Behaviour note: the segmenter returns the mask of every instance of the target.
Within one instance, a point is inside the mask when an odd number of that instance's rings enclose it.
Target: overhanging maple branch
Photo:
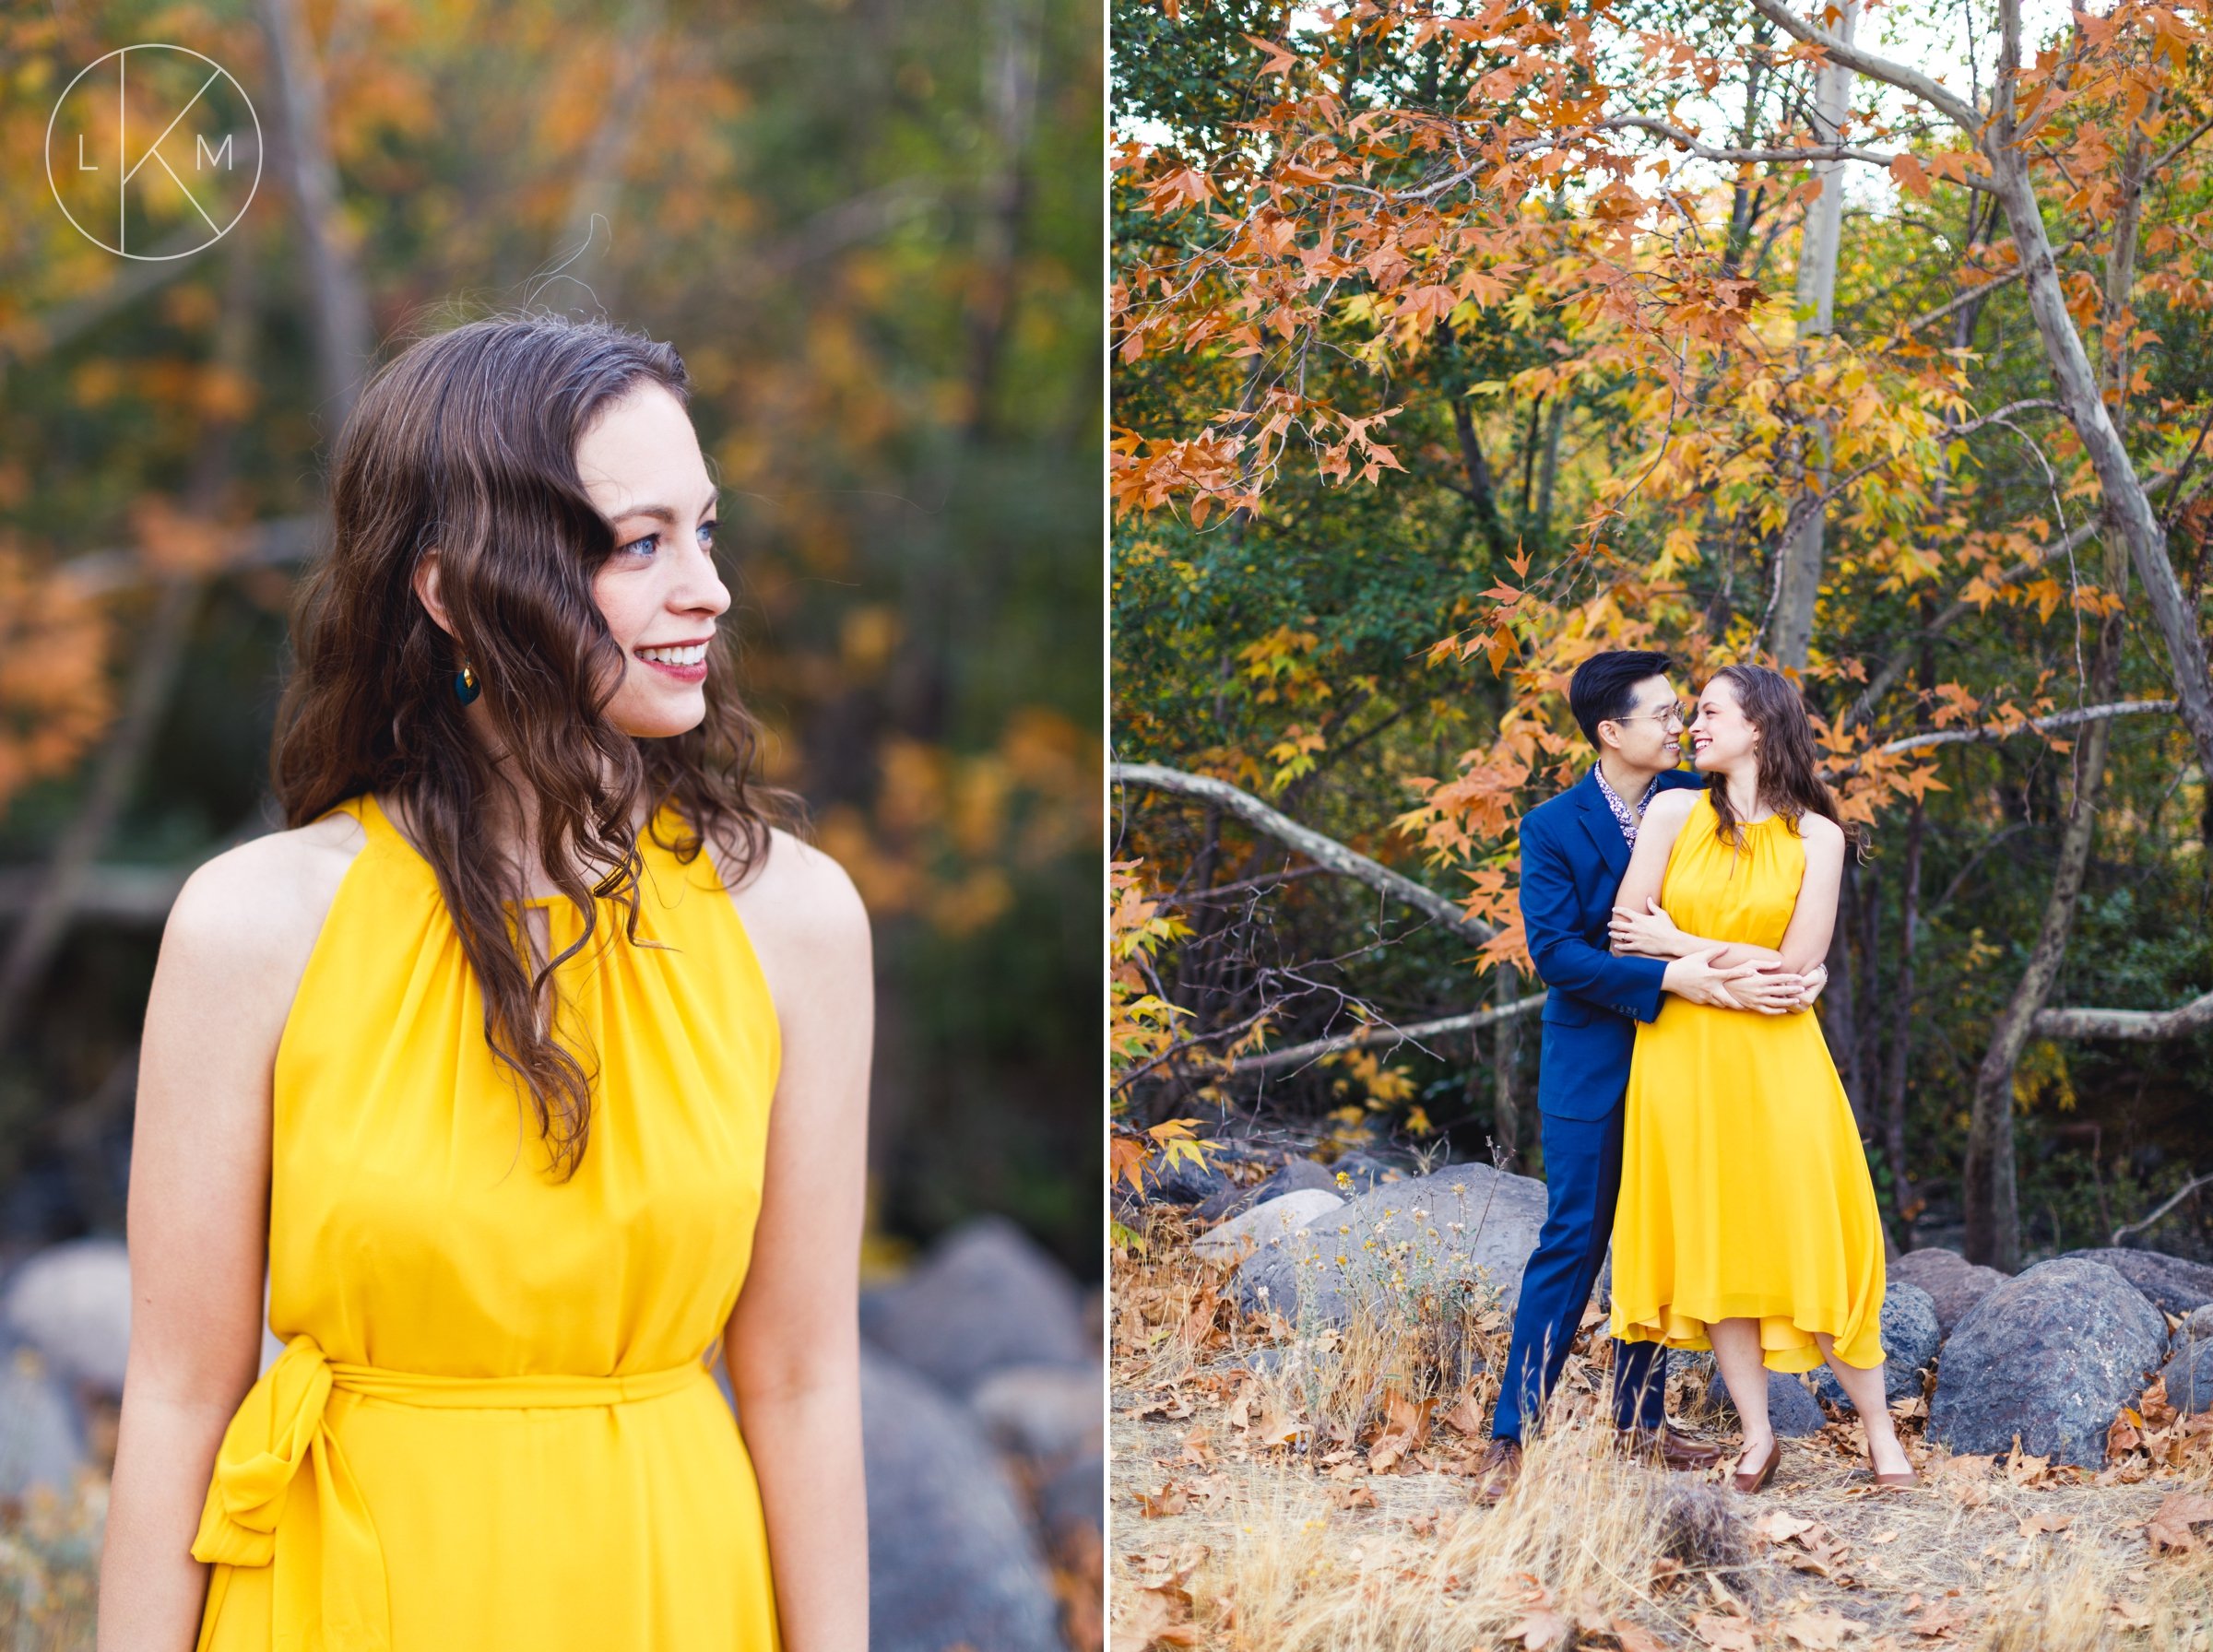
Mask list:
[[[1979,136],[1983,118],[1973,107],[1926,75],[1859,46],[1842,41],[1831,33],[1802,19],[1780,0],[1750,0],[1756,9],[1798,41],[1821,48],[1831,59],[1864,76],[1888,83],[1939,111],[1971,136]]]
[[[1448,898],[1320,833],[1295,822],[1253,796],[1226,782],[1152,763],[1115,763],[1109,766],[1112,782],[1187,796],[1216,805],[1320,865],[1411,905],[1448,929],[1478,944],[1491,941],[1497,931],[1469,915]]]

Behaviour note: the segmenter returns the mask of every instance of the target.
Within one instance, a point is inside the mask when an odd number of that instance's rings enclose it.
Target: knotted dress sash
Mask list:
[[[216,1564],[196,1652],[207,1652],[232,1567],[272,1566],[272,1646],[285,1652],[391,1652],[391,1630],[385,1560],[366,1500],[324,1418],[333,1388],[413,1407],[482,1409],[603,1406],[665,1397],[710,1375],[699,1360],[656,1372],[599,1376],[552,1374],[477,1378],[420,1374],[328,1360],[312,1335],[296,1335],[247,1393],[225,1431],[191,1552],[195,1560]],[[303,1468],[313,1473],[312,1497],[290,1495]]]

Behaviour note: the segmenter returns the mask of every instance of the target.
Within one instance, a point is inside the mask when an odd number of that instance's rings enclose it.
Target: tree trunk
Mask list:
[[[131,796],[147,753],[162,726],[210,578],[207,570],[164,571],[158,582],[151,611],[132,633],[131,667],[123,709],[94,764],[76,816],[54,840],[37,894],[11,938],[0,969],[0,1047],[4,1047],[68,933],[78,902]],[[222,313],[215,333],[210,366],[216,372],[243,377],[251,371],[255,313],[254,242],[243,225],[226,242]],[[217,513],[232,473],[237,419],[228,415],[210,418],[201,428],[182,504],[186,515],[206,518]]]
[[[361,384],[374,344],[371,316],[353,253],[338,216],[338,187],[330,148],[324,77],[299,0],[259,0],[259,19],[269,56],[283,145],[284,174],[295,203],[314,306],[324,388],[323,412],[333,433],[341,429]]]
[[[1503,553],[1506,544],[1504,529],[1497,506],[1494,481],[1464,395],[1457,393],[1450,397],[1456,435],[1468,484],[1469,496],[1485,542],[1495,553]]]
[[[2123,539],[2136,577],[2142,584],[2174,678],[2181,714],[2190,733],[2202,773],[2213,781],[2213,690],[2195,609],[2188,606],[2167,552],[2165,533],[2103,399],[2081,337],[2068,314],[2052,249],[2016,133],[2013,90],[2019,47],[2019,0],[2001,0],[2002,52],[1987,153],[1993,166],[1993,183],[2017,242],[2029,306],[2050,363],[2053,387],[2098,476],[2110,523]],[[2124,210],[2132,218],[2130,258],[2139,179],[2123,190]]]
[[[1777,587],[1774,650],[1779,666],[1802,671],[1807,663],[1825,550],[1826,506],[1806,510],[1778,551],[1781,560]],[[1833,332],[1834,295],[1842,208],[1842,160],[1824,159],[1811,163],[1822,190],[1807,208],[1797,274],[1796,302],[1805,318],[1799,324],[1802,340]],[[1817,70],[1813,120],[1815,142],[1831,145],[1841,142],[1841,128],[1849,112],[1852,70],[1833,59]],[[1829,483],[1828,440],[1827,428],[1817,425],[1808,431],[1805,456],[1805,480],[1810,492],[1825,492]],[[1836,33],[1845,42],[1852,41],[1859,0],[1844,0]]]
[[[1905,1141],[1906,1107],[1911,1067],[1911,1021],[1915,986],[1914,959],[1925,820],[1923,802],[1917,797],[1911,808],[1901,876],[1901,914],[1898,972],[1893,992],[1893,1019],[1884,1081],[1883,1141],[1892,1182],[1899,1243],[1902,1248],[1912,1249],[1913,1223],[1918,1207],[1908,1167]]]
[[[1991,1044],[1978,1070],[1964,1174],[1968,1258],[2011,1271],[2019,1264],[2019,1227],[2013,1146],[2014,1071],[2061,966],[2090,856],[2111,728],[2110,718],[2087,723],[2076,753],[2076,778],[2058,866],[2040,930],[2022,978],[1994,1028]],[[2089,404],[2144,508],[2143,519],[2155,536],[2160,529],[2121,442],[2132,363],[2128,341],[2135,254],[2148,143],[2139,124],[2125,152],[2107,266],[2103,311],[2116,347],[2105,353],[2103,384],[2092,380],[2079,337],[2062,306],[2056,318],[2078,364]],[[2110,483],[2105,488],[2107,535],[2101,587],[2124,598],[2130,563],[2137,559],[2137,536],[2126,531],[2124,502]],[[2102,617],[2089,692],[2091,703],[2110,702],[2118,682],[2124,628],[2119,608]],[[2006,0],[2006,35],[1995,118],[2008,141],[2012,135],[2012,78],[2018,43],[2018,9]],[[2032,196],[2029,199],[2047,283],[2057,301],[2056,277]],[[2019,224],[2015,236],[2023,252],[2033,311],[2040,278]],[[2057,381],[2066,378],[2052,332],[2040,316]],[[2173,581],[2162,537],[2155,547],[2160,567]],[[2016,158],[2017,184],[2026,185],[2017,147],[2001,145]],[[2206,689],[2202,654],[2195,673],[2200,692]],[[2104,392],[2115,392],[2115,412],[2109,415]],[[2001,194],[2010,217],[2015,211],[2013,197]],[[2077,420],[2088,446],[2091,432]]]

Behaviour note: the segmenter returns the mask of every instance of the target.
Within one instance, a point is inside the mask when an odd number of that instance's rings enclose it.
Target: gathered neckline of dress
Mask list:
[[[361,793],[366,811],[373,812],[384,829],[411,861],[435,883],[436,868],[427,856],[401,832],[373,789]],[[650,818],[637,837],[641,857],[649,860],[656,850],[673,855],[654,839],[653,832],[667,817],[677,813],[672,803],[663,803]],[[525,897],[519,904],[530,907],[549,907],[572,903],[571,896],[558,892],[550,895]],[[718,887],[725,887],[720,872],[709,856],[709,865]],[[595,895],[595,905],[613,902],[613,895]],[[511,911],[518,904],[513,900],[503,900],[502,905]],[[702,856],[708,854],[703,844]]]

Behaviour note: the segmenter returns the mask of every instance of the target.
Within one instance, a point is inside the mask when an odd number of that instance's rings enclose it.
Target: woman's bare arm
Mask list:
[[[1828,820],[1808,812],[1799,821],[1805,850],[1805,867],[1796,901],[1781,946],[1783,969],[1805,974],[1827,959],[1833,935],[1846,844],[1842,830]]]
[[[1615,900],[1612,929],[1613,951],[1671,959],[1710,952],[1712,967],[1725,969],[1746,963],[1772,965],[1781,958],[1777,950],[1739,943],[1729,943],[1691,936],[1663,918],[1653,923],[1651,914],[1663,913],[1658,902],[1673,844],[1702,794],[1692,788],[1679,788],[1660,794],[1644,813],[1627,870]]]
[[[866,1530],[858,1373],[858,1273],[865,1200],[867,1115],[873,1013],[871,948],[868,916],[846,872],[822,854],[779,832],[765,864],[734,895],[766,976],[778,1018],[783,1053],[769,1128],[763,1203],[747,1276],[726,1334],[725,1351],[742,1430],[762,1491],[785,1652],[864,1652],[869,1641]]]
[[[243,844],[197,869],[181,890],[165,928],[143,1027],[126,1219],[132,1300],[129,1347],[101,1566],[97,1637],[99,1652],[188,1652],[196,1640],[208,1567],[190,1556],[220,1436],[260,1367],[270,1153],[270,1101],[275,1052],[294,994],[349,854],[334,854],[334,821]]]

